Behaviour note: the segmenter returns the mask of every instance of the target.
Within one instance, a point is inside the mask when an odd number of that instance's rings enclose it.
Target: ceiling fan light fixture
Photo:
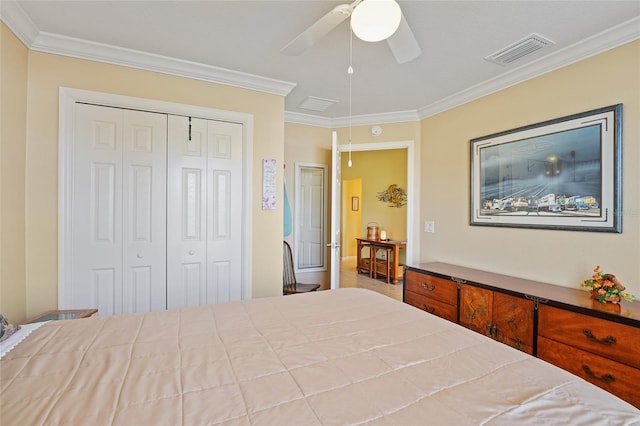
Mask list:
[[[385,40],[395,33],[400,24],[402,14],[399,4],[394,0],[364,0],[356,6],[351,15],[351,27],[355,35],[363,41],[374,42]]]

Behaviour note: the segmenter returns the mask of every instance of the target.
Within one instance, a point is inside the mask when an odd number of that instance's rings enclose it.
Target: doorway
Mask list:
[[[369,143],[363,144],[340,145],[339,152],[348,152],[350,147],[352,153],[361,153],[381,157],[382,165],[374,167],[385,167],[391,169],[406,166],[406,176],[404,182],[394,182],[378,183],[374,193],[370,190],[360,191],[359,196],[355,193],[347,195],[344,191],[358,187],[357,177],[349,176],[346,164],[342,169],[342,215],[343,220],[349,213],[358,213],[361,223],[356,231],[357,235],[353,235],[353,231],[345,227],[349,225],[349,221],[342,220],[343,225],[341,231],[342,239],[341,243],[343,250],[343,261],[355,255],[355,237],[362,237],[368,220],[375,221],[375,217],[367,216],[366,212],[367,206],[371,207],[373,202],[375,208],[390,209],[394,213],[403,212],[404,230],[396,227],[392,219],[389,223],[377,224],[384,228],[388,228],[388,239],[407,241],[407,245],[402,258],[404,264],[411,262],[414,250],[413,239],[414,232],[413,219],[413,212],[415,204],[415,191],[413,182],[414,170],[414,141],[401,141],[396,142]],[[385,190],[391,184],[397,184],[404,187],[406,194],[406,204],[397,209],[392,205],[376,200],[377,193]],[[405,159],[403,164],[386,161],[391,158],[389,150],[402,151]],[[358,157],[353,157],[354,168],[357,164]],[[354,246],[353,250],[349,250],[351,245]],[[360,211],[353,211],[356,207]],[[357,200],[351,199],[358,196]],[[352,220],[350,226],[354,226]],[[369,164],[369,169],[373,168]]]

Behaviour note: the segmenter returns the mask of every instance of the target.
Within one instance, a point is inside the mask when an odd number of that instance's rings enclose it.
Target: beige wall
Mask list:
[[[423,186],[420,212],[422,220],[435,220],[435,234],[421,234],[421,261],[442,261],[577,288],[598,263],[604,271],[616,274],[632,293],[640,297],[640,142],[640,41],[636,41],[422,121],[423,136],[421,165]],[[483,227],[469,225],[469,139],[611,105],[623,102],[623,234]]]
[[[28,50],[4,24],[0,23],[0,171],[0,312],[12,322],[18,322],[26,318],[25,253],[25,187],[27,88]]]
[[[275,158],[281,165],[283,160],[284,120],[284,97],[156,73],[37,52],[30,52],[28,69],[26,195],[26,315],[57,307],[57,243],[58,91],[61,86],[247,113],[254,116],[253,153],[253,184],[251,220],[251,267],[252,297],[258,297],[281,294],[281,263],[279,239],[282,234],[282,202],[278,203],[278,210],[261,211],[262,158]],[[278,185],[278,200],[282,200],[282,186]],[[282,182],[280,172],[277,181]]]

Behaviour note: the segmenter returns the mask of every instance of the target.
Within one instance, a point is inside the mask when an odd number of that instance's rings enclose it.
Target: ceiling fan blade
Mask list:
[[[343,4],[336,7],[313,24],[293,40],[280,51],[284,54],[291,56],[296,56],[301,54],[331,31],[350,16],[352,10],[352,6],[348,4]]]
[[[422,52],[422,51],[415,37],[404,16],[402,14],[400,25],[394,34],[386,40],[397,62],[401,64],[411,61],[419,56]]]

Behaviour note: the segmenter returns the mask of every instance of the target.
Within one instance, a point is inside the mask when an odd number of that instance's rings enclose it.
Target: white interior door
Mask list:
[[[165,193],[166,177],[166,115],[82,104],[77,104],[75,117],[73,157],[73,219],[70,298],[72,307],[98,308],[100,316],[130,312],[145,312],[166,307],[165,277],[166,241]]]
[[[167,308],[174,308],[242,299],[242,201],[243,175],[242,124],[215,121],[170,115],[168,123],[169,142],[168,147],[168,197]]]
[[[298,221],[297,238],[297,268],[304,269],[325,267],[324,259],[326,251],[325,246],[325,189],[324,191],[326,167],[301,167],[297,175],[299,182],[298,194],[299,199],[297,217]]]
[[[340,287],[340,263],[341,259],[340,248],[340,243],[341,239],[340,235],[341,223],[340,225],[341,213],[341,155],[338,143],[337,133],[333,130],[332,135],[332,159],[331,210],[331,242],[327,245],[330,247],[331,279],[331,289],[336,289]]]

